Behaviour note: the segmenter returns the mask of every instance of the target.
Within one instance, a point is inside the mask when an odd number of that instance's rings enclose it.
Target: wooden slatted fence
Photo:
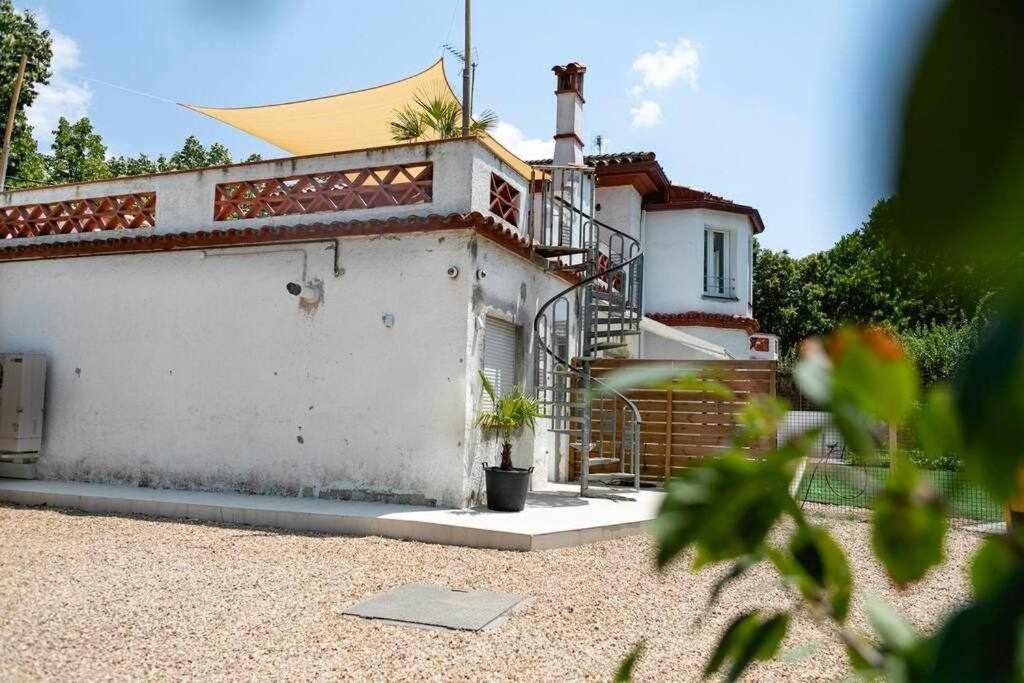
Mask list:
[[[641,414],[641,477],[643,481],[657,483],[702,459],[713,456],[726,448],[736,427],[736,413],[756,394],[775,394],[777,361],[673,361],[621,359],[603,359],[592,364],[593,377],[602,378],[614,371],[650,365],[669,365],[680,375],[689,374],[716,380],[734,392],[736,401],[724,400],[718,395],[694,388],[686,390],[637,388],[622,392],[639,406]],[[592,401],[592,420],[597,425],[602,420],[614,420],[620,426],[622,403],[596,400]],[[570,451],[570,477],[577,478],[579,470],[579,451],[573,447]],[[615,465],[593,466],[594,473],[613,471],[621,468]],[[748,450],[754,458],[770,444],[761,444]]]

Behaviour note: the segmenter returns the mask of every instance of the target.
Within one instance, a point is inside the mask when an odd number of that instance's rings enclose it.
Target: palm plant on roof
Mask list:
[[[482,371],[480,375],[484,390],[491,401],[493,408],[489,411],[482,412],[478,417],[477,424],[486,433],[492,433],[500,436],[502,447],[500,470],[512,470],[511,450],[513,437],[526,428],[534,431],[536,418],[541,417],[538,402],[525,394],[519,386],[514,387],[500,397],[496,397],[494,386]]]
[[[393,139],[402,142],[409,142],[427,139],[449,139],[461,136],[461,122],[462,110],[460,104],[452,98],[440,94],[432,95],[417,94],[412,104],[394,112],[394,117],[390,124]],[[497,116],[492,110],[486,110],[470,122],[470,132],[475,134],[488,131],[498,121]]]

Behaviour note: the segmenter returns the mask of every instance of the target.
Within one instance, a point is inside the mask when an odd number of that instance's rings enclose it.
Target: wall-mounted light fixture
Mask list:
[[[390,328],[394,326],[395,322],[395,316],[391,313],[384,313],[382,316],[382,321],[385,327]]]

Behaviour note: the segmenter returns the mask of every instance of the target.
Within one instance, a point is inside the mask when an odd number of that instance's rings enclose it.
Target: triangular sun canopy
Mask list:
[[[206,107],[184,104],[180,106],[203,114],[241,130],[297,156],[383,147],[395,145],[390,126],[396,112],[411,104],[417,95],[449,97],[458,102],[445,74],[442,58],[430,67],[412,76],[391,83],[352,92],[299,101],[259,106],[231,108]],[[480,139],[491,151],[525,177],[530,178],[530,166],[484,133]]]

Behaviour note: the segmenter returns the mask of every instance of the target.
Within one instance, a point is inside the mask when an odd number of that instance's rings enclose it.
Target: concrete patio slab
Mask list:
[[[549,489],[531,493],[525,510],[518,513],[491,512],[485,509],[447,509],[393,504],[154,489],[75,482],[10,480],[0,479],[0,500],[20,504],[70,508],[95,513],[135,514],[348,535],[371,535],[433,543],[495,549],[527,551],[578,545],[644,533],[650,520],[654,519],[663,494],[653,491],[611,490],[601,498],[578,498],[576,486],[552,484]]]
[[[372,597],[343,610],[344,614],[392,622],[460,630],[478,631],[492,628],[504,621],[505,615],[523,600],[520,596],[496,592],[453,589],[446,586],[429,584],[406,584]]]

